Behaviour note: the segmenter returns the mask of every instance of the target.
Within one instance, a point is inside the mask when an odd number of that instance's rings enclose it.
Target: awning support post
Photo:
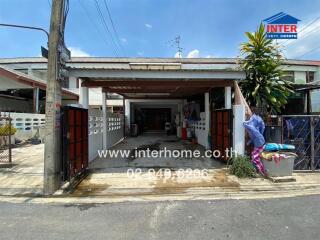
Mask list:
[[[79,94],[80,94],[79,99],[79,104],[81,104],[83,108],[84,108],[88,109],[89,103],[89,92],[88,87],[81,86],[83,85],[81,84],[85,81],[83,79],[79,79],[80,83]]]
[[[209,96],[209,92],[206,92],[204,97],[205,101],[205,124],[206,138],[207,136],[206,143],[206,149],[210,149],[208,138],[210,129],[210,107]]]
[[[103,121],[103,150],[106,150],[107,148],[107,108],[106,104],[107,98],[106,96],[108,94],[104,91],[102,91],[102,105]]]
[[[35,87],[34,89],[33,87],[33,113],[39,113],[39,88]]]
[[[130,114],[131,116],[130,107],[130,103],[129,99],[125,99],[125,103],[124,116],[127,120],[126,123],[127,127],[126,125],[126,130],[128,130],[128,133],[126,134],[130,134],[130,126],[131,128],[130,123],[131,123]]]
[[[231,90],[231,86],[227,86],[226,88],[225,86],[225,109],[230,109],[232,108],[231,103],[231,97],[232,99]]]

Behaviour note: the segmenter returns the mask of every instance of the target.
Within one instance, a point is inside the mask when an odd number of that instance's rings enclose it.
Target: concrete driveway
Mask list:
[[[111,149],[116,151],[121,150],[125,150],[130,152],[130,157],[120,157],[122,156],[115,157],[98,157],[89,164],[89,168],[94,171],[95,170],[106,172],[126,172],[128,168],[143,168],[141,169],[152,168],[156,169],[163,168],[178,169],[182,168],[184,169],[188,168],[195,169],[215,169],[224,167],[225,163],[210,158],[204,157],[205,148],[197,144],[192,144],[188,141],[183,141],[175,136],[169,136],[165,134],[153,133],[147,133],[137,137],[129,137]],[[135,157],[135,151],[146,150],[148,147],[150,150],[159,151],[165,148],[169,150],[197,150],[201,153],[201,157],[180,157],[176,158],[167,156],[168,157],[159,157],[155,158],[147,157]]]

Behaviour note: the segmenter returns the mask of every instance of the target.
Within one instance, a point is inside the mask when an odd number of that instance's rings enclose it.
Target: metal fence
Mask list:
[[[295,145],[298,156],[295,163],[294,170],[311,170],[320,169],[320,115],[282,115],[282,141],[283,143]]]
[[[12,127],[12,121],[11,123],[10,113],[1,113],[0,111],[0,167],[5,166],[12,163],[11,143]]]

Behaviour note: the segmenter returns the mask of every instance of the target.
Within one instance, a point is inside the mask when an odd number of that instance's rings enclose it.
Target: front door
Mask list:
[[[227,157],[226,151],[231,150],[232,146],[232,135],[233,137],[232,130],[233,126],[232,121],[232,110],[230,109],[223,109],[219,110],[216,110],[211,112],[211,150],[213,151],[217,150],[221,153],[219,158],[228,161],[230,155],[229,153]]]

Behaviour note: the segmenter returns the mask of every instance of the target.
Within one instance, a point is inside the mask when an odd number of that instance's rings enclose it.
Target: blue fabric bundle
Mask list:
[[[250,119],[249,120],[244,122],[244,126],[248,132],[250,139],[250,140],[248,143],[248,144],[253,143],[254,147],[260,147],[265,144],[265,139],[263,135],[265,129],[265,125],[261,117],[254,114],[250,117]]]
[[[295,146],[294,145],[284,144],[271,143],[267,143],[264,148],[264,151],[268,151],[270,152],[275,151],[279,151],[281,150],[286,151],[295,150]]]

